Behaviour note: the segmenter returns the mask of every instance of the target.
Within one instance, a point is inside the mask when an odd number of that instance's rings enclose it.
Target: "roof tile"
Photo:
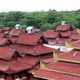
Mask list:
[[[35,77],[44,79],[53,80],[79,80],[80,78],[80,77],[77,77],[63,74],[56,72],[42,69],[37,69],[39,70],[35,70],[32,72]]]
[[[29,34],[25,33],[27,34],[20,35],[16,43],[20,44],[29,45],[36,45],[39,41],[41,37],[41,35],[33,34]]]
[[[46,54],[53,52],[53,49],[51,48],[46,47],[42,45],[39,44],[35,46],[29,46],[19,45],[15,45],[12,47],[17,49],[16,50],[21,54],[27,54],[36,56]]]
[[[51,39],[55,38],[59,36],[57,31],[56,33],[54,30],[49,30],[45,32],[44,31],[43,36],[46,38],[51,38]]]
[[[10,36],[18,36],[23,33],[24,33],[24,31],[20,29],[14,29],[16,28],[12,29],[9,33]]]
[[[0,59],[9,60],[11,59],[15,52],[15,50],[9,47],[0,47]]]
[[[72,25],[66,24],[62,25],[58,25],[56,28],[57,31],[66,31],[70,30],[71,26]]]

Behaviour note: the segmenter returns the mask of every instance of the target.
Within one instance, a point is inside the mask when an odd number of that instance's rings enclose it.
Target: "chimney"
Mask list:
[[[65,21],[61,21],[61,25],[65,25],[66,22]]]
[[[26,29],[27,33],[31,34],[33,29],[33,26],[28,26]]]
[[[20,24],[16,24],[15,27],[17,29],[21,28],[20,27]]]

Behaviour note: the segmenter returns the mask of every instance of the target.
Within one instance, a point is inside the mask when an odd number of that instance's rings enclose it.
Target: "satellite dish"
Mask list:
[[[67,21],[61,21],[61,25],[64,25],[66,22]]]
[[[28,26],[26,29],[26,30],[28,33],[32,33],[33,27],[34,26]]]
[[[17,29],[21,28],[20,27],[20,24],[16,24],[15,27]]]

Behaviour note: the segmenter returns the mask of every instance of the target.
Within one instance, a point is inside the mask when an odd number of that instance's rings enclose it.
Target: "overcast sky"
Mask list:
[[[54,9],[58,11],[65,10],[75,10],[80,9],[80,0],[0,0],[0,12],[5,11],[36,11],[45,10],[45,11],[50,9]]]

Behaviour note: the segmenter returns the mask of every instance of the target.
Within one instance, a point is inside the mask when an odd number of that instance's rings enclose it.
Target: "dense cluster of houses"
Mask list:
[[[24,29],[16,28],[12,28],[6,27],[0,28],[0,80],[80,80],[80,44],[80,30],[75,28],[74,26],[67,24],[63,24],[56,26],[54,29],[46,31],[47,32],[41,32],[40,30],[30,27],[25,30]],[[68,51],[66,51],[67,49],[71,49]],[[62,50],[60,49],[61,47],[62,49]]]

